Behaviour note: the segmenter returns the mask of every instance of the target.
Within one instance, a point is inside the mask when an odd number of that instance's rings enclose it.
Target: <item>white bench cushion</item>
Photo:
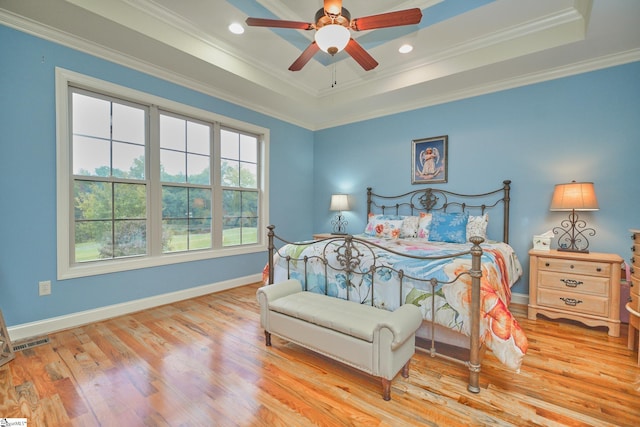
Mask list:
[[[365,305],[336,298],[328,298],[324,295],[311,292],[299,292],[269,302],[269,309],[299,319],[373,343],[373,336],[375,327],[390,316],[392,312]]]

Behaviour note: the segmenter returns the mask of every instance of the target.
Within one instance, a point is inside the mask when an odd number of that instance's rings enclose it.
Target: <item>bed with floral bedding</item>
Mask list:
[[[479,392],[478,381],[483,350],[488,348],[508,369],[519,370],[528,345],[526,337],[517,321],[508,308],[511,297],[511,288],[523,273],[517,255],[508,244],[508,221],[509,181],[505,181],[503,189],[472,196],[427,188],[392,197],[378,196],[368,189],[367,198],[368,221],[364,233],[353,235],[334,235],[317,241],[289,242],[276,235],[274,226],[269,227],[269,262],[265,270],[265,282],[274,283],[291,278],[299,279],[306,290],[390,310],[405,304],[414,304],[420,307],[424,320],[416,344],[434,355],[450,357],[438,347],[456,346],[468,349],[461,360],[469,369],[469,391]],[[488,208],[503,204],[503,242],[487,238]],[[481,201],[476,206],[466,201],[471,197],[481,197]],[[496,194],[502,197],[496,202],[487,201]],[[376,203],[378,197],[391,204]],[[477,214],[472,213],[475,207],[480,208]]]

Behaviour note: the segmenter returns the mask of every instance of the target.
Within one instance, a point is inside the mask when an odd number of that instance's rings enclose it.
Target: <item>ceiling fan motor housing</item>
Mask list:
[[[325,12],[324,8],[320,8],[317,12],[315,16],[315,24],[316,30],[326,25],[331,24],[337,24],[349,28],[351,19],[350,12],[346,8],[342,8],[340,15],[332,15]]]

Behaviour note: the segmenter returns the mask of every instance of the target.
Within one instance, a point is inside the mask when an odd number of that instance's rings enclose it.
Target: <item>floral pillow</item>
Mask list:
[[[400,234],[400,238],[413,238],[417,237],[418,230],[420,217],[416,216],[407,216],[403,218]]]
[[[469,217],[467,213],[454,213],[436,212],[432,214],[432,219],[429,230],[428,241],[435,241],[455,243],[465,243],[467,235],[466,229]]]
[[[487,237],[486,232],[488,224],[489,219],[486,213],[480,216],[469,216],[468,222],[466,228],[466,233],[467,239],[474,236],[478,236],[484,238],[486,241]]]
[[[429,230],[431,223],[432,217],[432,213],[427,213],[421,212],[419,218],[419,223],[416,237],[423,239],[428,239],[429,235]]]
[[[388,239],[398,239],[401,231],[403,220],[401,216],[393,215],[378,215],[370,214],[368,223],[365,229],[365,234],[374,237]]]

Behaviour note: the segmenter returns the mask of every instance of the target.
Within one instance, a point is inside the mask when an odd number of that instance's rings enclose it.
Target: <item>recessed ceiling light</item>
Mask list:
[[[404,44],[399,48],[399,52],[402,53],[408,53],[412,51],[413,50],[413,46],[408,44]]]
[[[234,34],[243,34],[245,30],[244,31],[244,27],[241,24],[237,23],[231,23],[228,28],[230,32],[231,32]]]

